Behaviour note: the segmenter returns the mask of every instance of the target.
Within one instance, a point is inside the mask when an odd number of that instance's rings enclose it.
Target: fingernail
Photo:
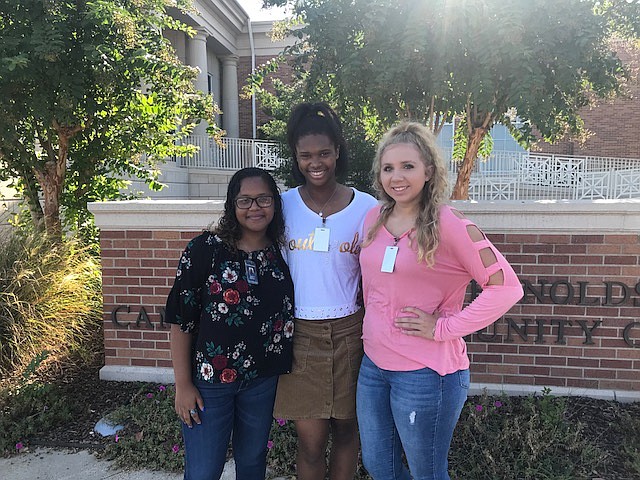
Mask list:
[[[203,405],[201,408],[202,413],[203,412],[205,411],[205,407]]]

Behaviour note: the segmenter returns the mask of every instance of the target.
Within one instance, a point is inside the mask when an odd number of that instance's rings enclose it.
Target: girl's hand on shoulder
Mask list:
[[[430,314],[418,308],[408,306],[401,309],[402,313],[414,314],[411,316],[402,316],[396,317],[394,324],[405,335],[422,337],[428,339],[433,339],[434,337],[436,324],[438,317],[438,312],[434,312],[434,314]]]
[[[176,384],[175,406],[175,410],[182,422],[190,428],[193,426],[192,422],[200,424],[199,412],[204,411],[204,402],[197,388],[191,383],[178,387]]]

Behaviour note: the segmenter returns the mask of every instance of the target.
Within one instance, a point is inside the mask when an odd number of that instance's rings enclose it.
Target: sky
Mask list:
[[[247,13],[252,21],[271,20],[278,20],[286,17],[285,10],[282,8],[278,8],[272,7],[268,9],[262,9],[262,0],[238,0],[238,2]]]

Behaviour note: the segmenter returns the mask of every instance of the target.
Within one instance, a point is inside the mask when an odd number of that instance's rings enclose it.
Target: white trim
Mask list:
[[[487,232],[534,234],[591,234],[608,233],[627,234],[640,232],[640,199],[619,199],[615,200],[530,200],[508,201],[453,201],[452,204]]]
[[[640,230],[640,199],[621,199],[617,200],[534,201],[505,201],[493,202],[453,201],[453,205],[464,213],[484,230],[488,232],[531,234],[637,234]],[[156,230],[185,229],[197,231],[217,220],[223,211],[223,200],[132,200],[131,201],[93,202],[89,203],[89,210],[94,214],[97,226],[103,230],[144,229]]]
[[[103,230],[133,230],[198,231],[202,230],[219,218],[224,210],[224,201],[220,200],[132,200],[130,201],[98,202],[91,202],[88,206],[90,212],[94,214],[96,226]]]
[[[153,367],[131,366],[121,366],[109,365],[101,368],[99,374],[99,379],[107,381],[128,381],[160,383],[166,384],[169,383],[175,383],[174,377],[173,368],[169,367]]]
[[[469,395],[481,395],[485,392],[490,395],[500,395],[504,393],[508,396],[526,396],[534,394],[542,394],[542,389],[549,389],[551,394],[555,396],[579,396],[605,400],[612,400],[627,403],[636,402],[640,401],[640,392],[636,391],[615,390],[549,386],[540,386],[505,384],[471,383],[469,391]]]
[[[579,396],[607,400],[612,400],[627,403],[640,401],[640,392],[616,390],[560,387],[553,387],[505,384],[471,383],[468,395],[481,395],[485,392],[490,395],[525,396],[536,394],[542,394],[542,390],[548,388],[553,396]],[[114,366],[104,366],[100,371],[99,379],[107,381],[137,381],[168,384],[166,383],[175,383],[173,369],[169,367]]]

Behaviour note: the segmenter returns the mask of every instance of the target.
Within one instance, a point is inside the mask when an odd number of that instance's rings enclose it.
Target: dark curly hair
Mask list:
[[[224,206],[224,212],[218,223],[217,227],[214,229],[214,233],[219,236],[226,245],[233,250],[237,250],[237,243],[241,236],[242,231],[236,215],[236,208],[234,202],[240,191],[242,180],[257,177],[263,179],[268,186],[274,198],[274,216],[267,229],[266,235],[276,246],[281,247],[284,245],[284,235],[285,229],[281,196],[280,191],[273,178],[268,172],[262,169],[254,167],[248,167],[237,171],[232,177],[228,186],[226,200]]]
[[[287,123],[287,142],[293,156],[292,169],[292,175],[297,182],[304,184],[305,180],[298,166],[296,155],[296,147],[299,139],[307,135],[326,135],[340,151],[336,163],[336,176],[342,176],[347,173],[348,165],[348,148],[343,133],[341,121],[333,109],[327,104],[323,102],[316,103],[300,103],[292,111]]]

